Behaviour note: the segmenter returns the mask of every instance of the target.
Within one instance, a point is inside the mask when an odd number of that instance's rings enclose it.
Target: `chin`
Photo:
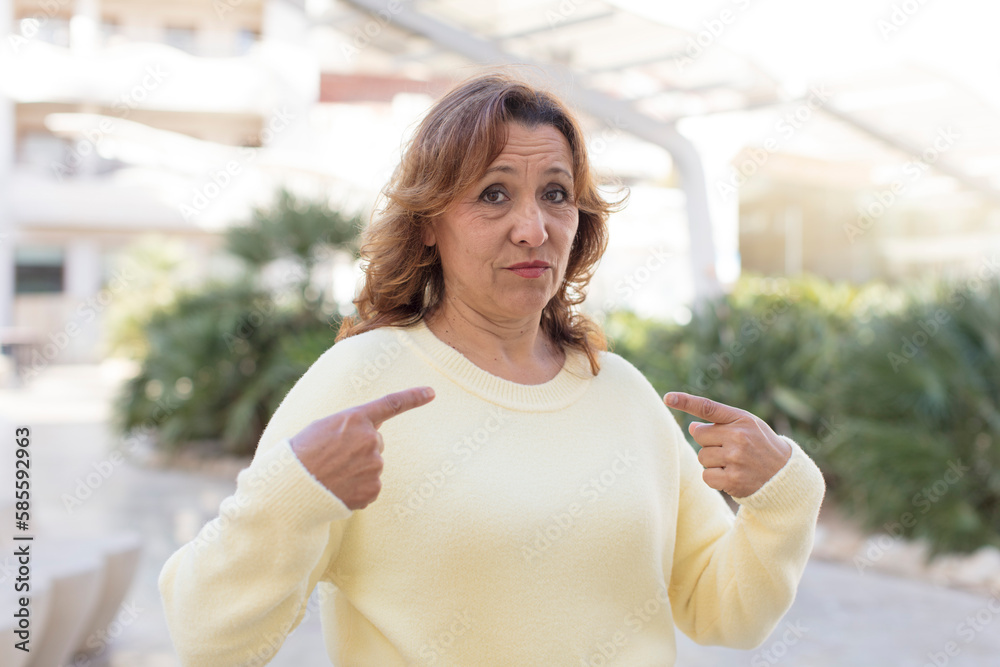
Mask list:
[[[548,304],[557,294],[557,290],[550,288],[543,292],[536,290],[526,290],[516,297],[509,299],[505,302],[498,303],[511,317],[520,318],[528,317],[533,315],[540,316],[541,313]]]
[[[534,300],[513,305],[506,309],[511,316],[515,318],[526,318],[534,316],[540,318],[541,314],[551,299],[544,301],[538,300]]]

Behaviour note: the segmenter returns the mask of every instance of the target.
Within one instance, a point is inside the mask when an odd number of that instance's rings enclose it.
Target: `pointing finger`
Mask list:
[[[668,406],[682,411],[712,423],[719,424],[731,423],[744,416],[744,411],[703,397],[694,396],[683,392],[669,392],[664,397],[665,401]]]
[[[434,398],[434,391],[429,387],[417,387],[389,394],[368,403],[363,404],[357,407],[360,412],[368,417],[377,429],[385,421],[406,411],[426,404]]]

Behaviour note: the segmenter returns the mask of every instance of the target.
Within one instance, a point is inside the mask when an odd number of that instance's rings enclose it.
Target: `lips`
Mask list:
[[[511,269],[541,268],[548,268],[551,266],[546,262],[537,260],[530,262],[524,262],[512,265],[506,268]]]
[[[551,267],[548,263],[541,261],[517,263],[506,268],[519,276],[526,278],[537,278],[543,275]]]

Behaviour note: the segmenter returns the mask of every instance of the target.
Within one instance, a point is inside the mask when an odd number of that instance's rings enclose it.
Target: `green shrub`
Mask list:
[[[244,263],[245,275],[231,282],[216,282],[175,295],[171,304],[142,320],[145,353],[139,373],[127,383],[116,405],[116,425],[124,434],[144,428],[152,431],[157,447],[172,451],[193,447],[243,455],[253,454],[261,433],[283,397],[320,354],[333,345],[340,322],[323,291],[311,284],[311,271],[323,253],[332,247],[353,249],[357,221],[329,210],[323,203],[299,201],[287,192],[280,192],[273,207],[256,210],[250,223],[227,232],[228,250]],[[288,262],[292,285],[276,292],[259,284],[266,266],[277,259]]]
[[[614,313],[606,325],[615,350],[635,364],[661,393],[680,391],[703,396],[750,411],[795,438],[821,433],[832,420],[828,384],[837,371],[842,349],[860,320],[869,317],[882,286],[855,287],[829,284],[815,277],[792,281],[778,281],[749,277],[743,279],[729,296],[703,306],[686,326],[641,320],[631,313]],[[810,443],[811,454],[820,459],[823,447],[820,442]],[[681,414],[685,426],[696,418]]]
[[[128,382],[119,406],[120,427],[125,431],[155,425],[157,445],[168,450],[177,450],[195,444],[236,454],[251,454],[267,422],[288,390],[310,365],[335,339],[337,329],[313,314],[278,306],[270,295],[239,285],[214,287],[204,292],[182,296],[170,310],[158,313],[145,327],[150,349],[139,374]]]
[[[1000,545],[1000,453],[996,445],[1000,438],[1000,284],[979,291],[942,283],[928,296],[916,297],[902,313],[882,317],[873,323],[873,336],[853,341],[846,349],[841,372],[831,384],[831,394],[845,420],[841,442],[831,450],[825,464],[846,482],[838,489],[837,498],[872,527],[929,539],[935,551],[970,551],[987,544]]]
[[[934,550],[970,551],[986,544],[1000,544],[1000,461],[995,444],[1000,434],[1000,285],[979,291],[940,284],[921,294],[877,285],[858,287],[831,284],[811,277],[789,282],[747,277],[729,295],[700,309],[686,326],[641,319],[629,312],[612,313],[605,325],[614,350],[634,363],[660,392],[685,391],[748,410],[768,422],[778,432],[793,436],[824,470],[831,496],[855,513],[867,527],[929,538]],[[695,418],[678,413],[684,426]]]

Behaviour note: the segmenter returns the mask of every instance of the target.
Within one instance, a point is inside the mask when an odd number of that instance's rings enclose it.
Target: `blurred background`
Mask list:
[[[0,0],[0,427],[5,441],[0,499],[14,513],[15,427],[31,426],[31,528],[38,554],[33,656],[0,651],[0,665],[176,665],[155,582],[164,560],[217,514],[280,399],[334,338],[360,279],[357,238],[415,125],[437,97],[463,79],[498,66],[553,90],[573,107],[587,131],[589,155],[610,198],[629,192],[628,205],[610,219],[611,243],[592,283],[584,310],[603,323],[615,351],[636,364],[659,391],[689,391],[750,410],[800,443],[824,470],[829,488],[810,565],[787,621],[755,652],[702,648],[679,636],[679,665],[996,665],[1000,646],[1000,128],[1000,5],[982,0],[846,0],[836,3],[748,0],[714,2],[457,0]],[[272,665],[326,665],[315,599]],[[13,531],[4,524],[0,600],[13,606]]]

